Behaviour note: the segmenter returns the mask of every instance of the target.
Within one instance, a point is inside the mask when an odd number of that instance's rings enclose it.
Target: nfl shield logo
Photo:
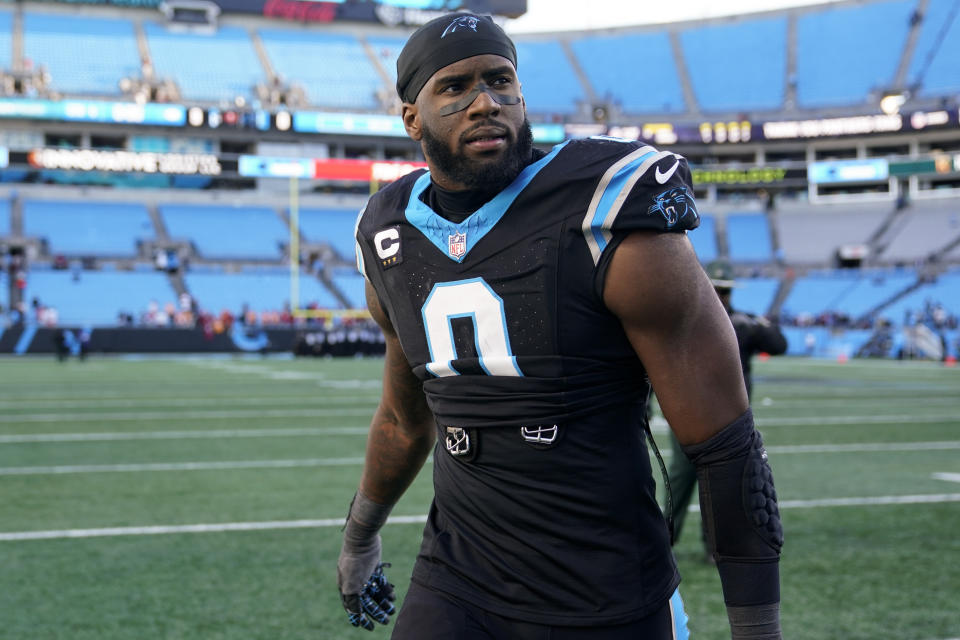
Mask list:
[[[448,251],[450,256],[455,259],[462,258],[466,252],[466,233],[457,233],[448,236]]]

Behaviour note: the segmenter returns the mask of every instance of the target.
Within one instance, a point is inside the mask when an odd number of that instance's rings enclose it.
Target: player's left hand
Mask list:
[[[375,627],[371,619],[385,626],[389,621],[391,615],[395,613],[395,608],[392,603],[395,599],[394,585],[388,581],[383,571],[384,567],[389,567],[390,563],[378,563],[371,576],[357,593],[344,593],[341,589],[341,597],[343,605],[348,615],[349,622],[355,627],[361,627],[371,632]]]

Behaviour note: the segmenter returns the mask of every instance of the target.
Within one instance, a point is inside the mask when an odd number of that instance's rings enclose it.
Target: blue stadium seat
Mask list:
[[[333,282],[350,303],[350,308],[359,309],[366,308],[365,295],[365,278],[355,270],[351,269],[339,269],[334,272],[333,278]]]
[[[71,271],[33,270],[28,275],[25,299],[29,301],[37,296],[43,305],[56,308],[60,325],[115,325],[121,311],[137,317],[154,301],[161,305],[176,301],[177,295],[165,274],[157,272],[87,271],[80,272],[77,280]]]
[[[704,264],[717,259],[718,253],[715,218],[709,214],[701,214],[701,221],[699,227],[692,231],[688,232],[688,236],[691,241],[700,262]]]
[[[36,66],[43,63],[51,74],[51,86],[62,93],[69,94],[120,96],[121,92],[117,83],[124,77],[141,77],[140,60],[133,23],[129,20],[114,18],[93,18],[76,15],[44,14],[26,12],[23,23],[23,54]]]
[[[627,113],[680,113],[687,110],[682,89],[668,35],[663,31],[618,35],[594,35],[571,41],[571,46],[583,70],[592,83],[598,99],[611,99]],[[635,72],[625,76],[625,68]]]
[[[773,302],[780,284],[776,278],[738,278],[731,295],[731,304],[735,310],[758,315],[765,315]]]
[[[960,16],[954,18],[938,47],[938,40],[956,0],[929,0],[909,69],[908,78],[911,85],[921,81],[919,93],[923,96],[938,96],[960,92],[960,66],[957,62],[960,58]]]
[[[782,107],[784,97],[787,66],[786,17],[749,20],[732,24],[712,25],[689,29],[680,34],[686,65],[698,104],[704,111],[737,111],[751,109],[777,109]]]
[[[798,103],[801,107],[812,108],[864,103],[870,91],[888,89],[894,79],[907,36],[910,16],[916,5],[916,0],[894,0],[890,1],[829,8],[804,14],[797,20],[797,63],[796,74]]]
[[[530,41],[516,40],[516,46],[523,93],[526,99],[528,111],[535,113],[571,114],[577,112],[578,104],[586,100],[585,92],[559,41]]]
[[[260,29],[259,34],[276,73],[303,86],[312,105],[343,109],[375,109],[379,107],[377,92],[383,86],[383,82],[358,39],[354,35],[277,29]]]
[[[46,238],[50,253],[67,255],[134,256],[138,254],[137,241],[141,239],[151,239],[155,237],[155,231],[147,210],[140,204],[78,201],[34,201],[28,200],[23,202],[23,222],[25,235]]]
[[[3,236],[11,234],[11,204],[9,200],[4,199],[0,199],[0,236]]]
[[[813,272],[804,277],[798,278],[783,305],[783,311],[792,315],[807,313],[815,315],[825,312],[841,313],[857,319],[915,282],[917,277],[914,271],[907,269],[893,270],[832,270]],[[890,318],[899,323],[903,318]]]
[[[765,214],[761,213],[729,214],[726,220],[729,258],[736,262],[767,262],[772,260],[773,256],[771,233],[769,223]]]
[[[960,268],[955,267],[939,276],[935,282],[925,284],[882,309],[879,315],[887,318],[896,323],[902,323],[907,311],[917,312],[923,309],[927,301],[942,304],[948,313],[960,316]]]
[[[343,260],[352,262],[355,258],[355,239],[354,232],[358,212],[353,210],[335,209],[303,209],[298,212],[301,232],[306,240],[313,243],[324,242],[328,243]]]
[[[161,205],[158,210],[165,222],[169,235],[175,239],[187,239],[193,242],[202,257],[212,259],[242,259],[279,260],[282,256],[281,246],[290,242],[287,228],[273,210],[265,207],[196,205]]]
[[[10,69],[12,65],[12,12],[5,10],[0,10],[0,68],[5,69]]]
[[[169,31],[158,23],[144,22],[144,28],[148,41],[155,72],[159,78],[175,78],[184,99],[215,102],[224,101],[232,103],[237,96],[242,96],[250,101],[255,84],[267,81],[248,34],[243,28],[221,26],[214,34],[189,33]]]
[[[384,36],[368,36],[366,39],[368,44],[373,50],[378,61],[388,74],[395,85],[397,77],[396,61],[406,41],[404,38],[395,38]]]
[[[215,314],[226,310],[236,315],[240,313],[245,303],[252,311],[281,311],[287,304],[292,308],[297,305],[291,302],[291,281],[289,270],[233,273],[199,273],[187,272],[184,277],[187,288],[202,310]],[[302,273],[298,280],[300,296],[299,307],[304,308],[315,302],[321,308],[340,308],[336,298],[313,276]]]

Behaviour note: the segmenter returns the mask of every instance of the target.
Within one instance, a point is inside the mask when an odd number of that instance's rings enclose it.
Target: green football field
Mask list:
[[[367,425],[379,393],[380,360],[197,359],[93,359],[85,362],[14,358],[0,360],[0,639],[292,639],[387,638],[389,628],[369,633],[348,627],[339,603],[334,576],[342,520],[360,474]],[[935,364],[862,361],[842,363],[781,358],[757,363],[754,405],[776,477],[787,538],[781,567],[785,637],[792,640],[940,640],[960,638],[960,369]],[[729,638],[716,571],[702,561],[697,515],[692,513],[677,550],[693,639]],[[383,531],[385,556],[401,597],[405,591],[432,491],[428,464]]]

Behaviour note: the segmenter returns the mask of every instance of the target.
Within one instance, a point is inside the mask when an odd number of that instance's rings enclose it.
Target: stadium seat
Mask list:
[[[586,100],[585,92],[560,43],[553,40],[526,40],[516,39],[518,60],[522,66],[521,78],[523,83],[522,88],[528,110],[533,113],[560,114],[571,114],[576,112],[579,104]]]
[[[0,199],[0,237],[10,235],[12,231],[11,218],[11,204],[9,200],[4,199]]]
[[[258,32],[275,71],[288,81],[294,81],[303,87],[312,105],[338,109],[375,109],[379,107],[377,92],[383,87],[383,83],[360,41],[353,35],[348,34],[311,31],[297,31],[286,29],[262,29]]]
[[[907,311],[917,312],[923,309],[927,301],[942,304],[948,313],[960,316],[960,268],[954,267],[941,275],[933,282],[926,283],[890,304],[881,310],[880,315],[896,323],[902,323]]]
[[[952,93],[960,92],[960,65],[956,64],[960,56],[960,19],[953,19],[940,42],[941,34],[952,11],[956,11],[955,0],[930,0],[926,8],[920,32],[911,60],[908,76],[910,86],[919,85],[919,94],[926,97],[948,95]]]
[[[12,34],[13,16],[12,12],[5,10],[0,10],[0,69],[10,69],[12,65]]]
[[[837,248],[843,245],[864,245],[877,228],[882,224],[892,205],[882,204],[839,204],[814,206],[807,204],[796,205],[781,203],[774,218],[778,233],[779,244],[785,261],[790,264],[827,264],[834,260]]]
[[[25,12],[23,20],[23,54],[34,66],[45,65],[50,74],[52,88],[67,95],[120,96],[119,81],[126,77],[139,78],[142,74],[133,22],[118,18],[95,18],[78,15],[48,14]]]
[[[797,19],[796,79],[798,105],[805,108],[814,108],[864,103],[871,91],[883,90],[891,87],[907,37],[910,16],[916,4],[915,0],[894,0],[892,1],[847,5],[806,13]]]
[[[787,67],[786,17],[748,20],[732,24],[710,25],[685,30],[680,34],[685,59],[693,90],[700,108],[706,111],[774,110],[783,107]]]
[[[350,308],[358,309],[362,309],[366,308],[365,286],[365,278],[358,272],[350,267],[334,270],[333,279],[334,284],[345,297],[348,300]]]
[[[160,305],[175,302],[177,295],[165,274],[157,272],[86,271],[78,272],[33,269],[28,276],[25,300],[30,301],[36,296],[44,306],[56,308],[60,325],[78,325],[109,326],[116,325],[120,311],[137,317],[146,310],[152,301]]]
[[[156,23],[144,22],[144,30],[148,39],[152,62],[157,76],[162,79],[173,78],[177,83],[184,99],[203,101],[233,103],[238,95],[250,102],[254,87],[267,79],[246,30],[236,27],[221,26],[215,33],[181,32],[172,31]]]
[[[366,37],[367,44],[371,47],[378,62],[387,73],[393,83],[395,84],[397,77],[396,61],[406,41],[404,38],[382,36],[378,35],[372,35]]]
[[[611,100],[628,113],[681,113],[687,110],[679,77],[669,38],[664,31],[615,35],[589,35],[571,41],[571,46],[583,70],[592,83],[598,99]],[[635,69],[643,75],[637,77],[637,81],[625,81],[624,68]]]
[[[767,216],[763,213],[729,214],[726,219],[729,258],[736,262],[770,262],[773,258],[771,234]]]
[[[704,264],[716,260],[719,254],[718,250],[717,241],[716,221],[713,215],[707,214],[701,214],[701,220],[698,228],[688,233],[689,238],[700,262]]]
[[[23,204],[23,221],[25,235],[46,238],[50,254],[63,254],[69,256],[134,256],[138,254],[137,240],[155,238],[155,231],[146,208],[140,204],[79,201],[54,201],[26,200]]]
[[[355,247],[354,232],[358,211],[339,209],[312,209],[308,208],[299,210],[299,217],[300,229],[306,241],[313,243],[326,243],[330,245],[342,260],[353,262],[355,258]]]
[[[289,237],[287,228],[273,210],[265,207],[245,206],[183,205],[160,205],[158,209],[166,225],[168,233],[172,239],[185,239],[193,242],[199,254],[206,259],[233,259],[278,260],[282,257],[281,247],[289,242]]]
[[[780,285],[779,279],[774,278],[738,278],[734,289],[731,295],[731,304],[735,310],[758,315],[766,315],[770,309]]]
[[[246,304],[252,311],[281,311],[286,306],[298,306],[291,303],[291,279],[289,270],[279,269],[232,273],[186,273],[184,279],[188,290],[203,311],[218,314],[225,310],[238,315]],[[321,308],[341,308],[336,299],[314,276],[303,274],[298,279],[300,296],[299,307],[304,308],[315,303]]]

